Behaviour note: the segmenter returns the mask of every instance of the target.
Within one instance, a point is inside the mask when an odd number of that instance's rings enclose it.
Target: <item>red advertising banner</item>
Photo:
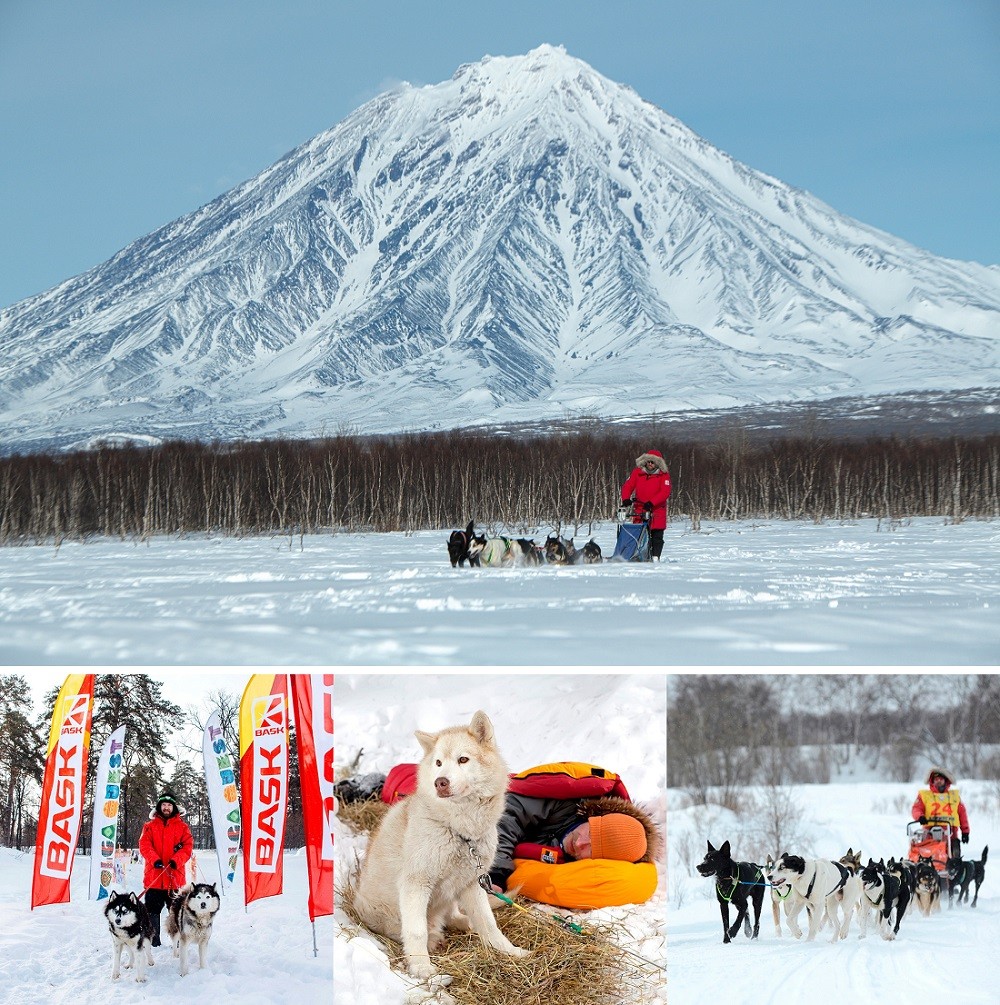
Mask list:
[[[333,914],[333,841],[332,824],[334,804],[333,729],[333,675],[291,675],[305,835],[309,885],[309,919]]]
[[[50,729],[39,813],[31,897],[31,909],[43,905],[69,902],[72,867],[82,819],[92,715],[94,674],[68,675],[56,700]]]
[[[241,805],[245,902],[282,894],[283,864],[283,843],[288,793],[288,702],[286,675],[261,674],[252,676],[243,694],[240,709],[240,745]]]

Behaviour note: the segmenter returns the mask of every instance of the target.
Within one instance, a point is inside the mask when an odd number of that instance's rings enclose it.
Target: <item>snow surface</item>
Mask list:
[[[157,537],[144,544],[105,539],[64,545],[0,548],[0,664],[145,665],[373,665],[830,665],[993,665],[1000,654],[1000,523],[923,518],[900,523],[704,522],[696,534],[677,519],[668,530],[662,563],[503,569],[451,569],[446,552],[447,530],[392,534],[327,534],[293,538]],[[615,527],[606,523],[593,534],[607,555],[613,551]]]
[[[29,909],[34,854],[0,847],[0,1002],[21,1005],[86,1005],[107,1001],[126,1003],[175,1003],[192,1000],[239,1005],[274,1005],[326,1001],[330,997],[333,918],[316,918],[317,957],[313,956],[313,935],[307,908],[306,856],[285,851],[284,894],[243,907],[242,879],[225,899],[214,926],[204,971],[198,969],[196,952],[189,950],[190,973],[181,979],[169,942],[153,951],[155,966],[147,971],[147,983],[138,986],[131,971],[123,969],[120,981],[111,982],[113,950],[101,904],[87,900],[89,857],[78,856],[74,865],[70,903]],[[196,852],[200,879],[215,883],[219,875],[215,850]],[[128,888],[142,890],[140,866],[130,866]]]
[[[500,680],[491,675],[336,675],[337,764],[350,765],[360,750],[365,751],[356,771],[387,771],[395,764],[420,758],[413,730],[433,731],[468,721],[477,709],[484,708],[493,722],[501,751],[512,771],[556,760],[584,760],[619,772],[634,800],[647,806],[663,826],[666,812],[666,681],[663,675],[534,675]],[[336,1001],[358,1005],[400,1005],[421,999],[413,982],[389,970],[387,959],[377,941],[360,933],[341,910],[335,910],[334,964]],[[579,917],[617,924],[626,936],[623,946],[662,965],[666,952],[665,871],[661,862],[659,890],[648,903],[581,913]],[[368,838],[359,836],[334,818],[336,886],[343,882],[357,855],[363,858]],[[652,987],[643,1005],[666,1005],[666,997]]]
[[[911,904],[895,942],[886,942],[870,930],[867,939],[859,940],[857,923],[853,920],[847,939],[831,946],[829,929],[822,930],[813,943],[795,940],[788,933],[782,913],[782,938],[775,936],[769,897],[765,896],[759,940],[752,942],[741,934],[733,944],[723,945],[720,915],[711,881],[700,878],[693,868],[703,857],[708,839],[717,846],[728,839],[737,858],[746,859],[747,832],[757,821],[739,821],[730,811],[717,807],[684,807],[685,798],[679,790],[670,790],[669,856],[670,882],[668,975],[671,1005],[699,1005],[710,1002],[738,1005],[857,1003],[934,1001],[968,1005],[997,1002],[1000,973],[996,955],[1000,939],[1000,869],[992,859],[1000,844],[1000,809],[997,782],[958,780],[957,784],[970,815],[970,843],[963,847],[963,857],[979,859],[986,844],[991,850],[977,908],[956,907],[925,918]],[[772,850],[836,859],[852,848],[875,858],[906,855],[907,847],[905,828],[920,783],[905,784],[874,783],[791,786],[803,839],[796,846]],[[686,862],[682,852],[689,847],[693,858]]]

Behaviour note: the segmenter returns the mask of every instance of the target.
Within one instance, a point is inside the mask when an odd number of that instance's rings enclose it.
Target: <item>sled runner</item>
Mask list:
[[[647,521],[641,523],[623,522],[618,524],[615,550],[610,560],[614,561],[637,562],[651,562],[649,531]],[[620,518],[632,511],[631,506],[620,511]]]

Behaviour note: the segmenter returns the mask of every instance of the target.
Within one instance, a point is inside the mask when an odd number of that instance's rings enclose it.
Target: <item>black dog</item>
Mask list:
[[[985,846],[980,860],[967,860],[959,858],[949,858],[947,865],[947,872],[950,880],[949,895],[949,909],[952,905],[952,899],[958,886],[958,903],[968,902],[970,885],[975,882],[975,893],[970,906],[974,908],[977,904],[979,888],[984,880],[988,846]]]
[[[451,533],[447,545],[452,568],[457,566],[462,567],[467,559],[470,566],[479,566],[478,556],[470,555],[469,548],[473,535],[474,521],[470,521],[465,531],[456,530]]]
[[[912,870],[908,868],[909,864],[890,858],[884,873],[884,898],[882,912],[885,939],[893,939],[898,933],[900,924],[906,912],[911,896],[909,881]]]
[[[729,943],[737,935],[742,923],[746,935],[755,940],[759,933],[760,916],[764,893],[763,871],[759,865],[747,862],[736,862],[731,857],[729,840],[716,850],[708,840],[706,857],[696,868],[703,877],[716,876],[716,894],[722,919],[725,943]],[[729,926],[729,906],[731,902],[738,912],[734,924]],[[754,924],[751,935],[749,916],[749,905],[752,901],[754,909]]]

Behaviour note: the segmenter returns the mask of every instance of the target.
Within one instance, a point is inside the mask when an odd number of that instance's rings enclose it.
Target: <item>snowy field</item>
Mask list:
[[[664,676],[620,675],[491,677],[456,675],[336,675],[337,761],[349,765],[362,747],[365,752],[357,770],[387,772],[395,763],[419,760],[420,749],[412,733],[417,729],[432,731],[468,721],[478,708],[485,709],[493,721],[500,749],[512,771],[556,760],[584,760],[620,773],[633,799],[647,806],[662,826],[665,822],[666,689]],[[334,947],[336,1001],[358,1005],[403,1005],[412,982],[389,970],[385,954],[371,936],[354,934],[349,919],[339,909],[334,916],[338,927]],[[582,912],[580,917],[613,922],[621,929],[627,948],[662,964],[666,953],[666,874],[660,863],[660,888],[647,904]],[[368,838],[358,836],[334,818],[336,884],[342,883],[358,854],[362,859]],[[665,1005],[665,996],[651,980],[648,997],[631,1005]]]
[[[256,901],[244,910],[241,879],[225,899],[214,926],[205,969],[198,970],[196,951],[190,950],[190,972],[181,979],[169,942],[153,951],[155,966],[147,972],[147,984],[137,985],[131,971],[123,970],[119,982],[111,982],[113,951],[102,904],[86,900],[90,858],[76,857],[69,904],[43,906],[29,911],[33,853],[23,854],[0,847],[0,1002],[22,1005],[92,1005],[99,1002],[172,1004],[193,1001],[245,1005],[317,1002],[330,1000],[333,918],[316,918],[317,957],[313,956],[312,929],[307,910],[306,857],[286,852],[283,896]],[[199,878],[213,883],[219,876],[215,851],[197,852]],[[140,866],[130,866],[128,887],[142,890]]]
[[[979,860],[985,844],[991,848],[977,908],[942,906],[942,911],[925,919],[911,903],[895,942],[886,942],[870,929],[867,939],[859,941],[856,919],[845,941],[830,945],[830,928],[823,929],[812,944],[790,937],[782,914],[782,938],[776,937],[767,890],[758,941],[752,942],[741,935],[729,946],[722,943],[722,924],[712,882],[697,875],[693,867],[703,859],[708,838],[716,847],[729,838],[735,858],[746,859],[749,821],[740,822],[730,811],[715,806],[707,815],[704,807],[683,809],[684,797],[679,791],[670,790],[670,902],[668,910],[670,1005],[701,1005],[707,1001],[735,1005],[787,1005],[804,1001],[816,1005],[871,1002],[896,1003],[927,1001],[996,1005],[1000,983],[997,949],[1000,944],[1000,810],[997,782],[965,781],[956,781],[970,817],[970,844],[963,846],[963,856]],[[905,828],[920,784],[863,784],[802,785],[790,787],[800,811],[794,816],[801,838],[773,851],[837,859],[850,847],[868,857],[902,857],[908,849]],[[798,920],[806,931],[804,910]]]
[[[1000,523],[970,521],[957,525],[926,517],[890,527],[872,520],[843,523],[704,523],[698,534],[680,519],[668,530],[663,563],[509,569],[452,569],[446,556],[446,533],[317,535],[300,538],[161,537],[141,544],[110,540],[0,549],[0,663],[11,665],[331,664],[492,665],[909,665],[995,664],[1000,653]],[[598,527],[595,536],[607,555],[613,551],[614,525]]]

